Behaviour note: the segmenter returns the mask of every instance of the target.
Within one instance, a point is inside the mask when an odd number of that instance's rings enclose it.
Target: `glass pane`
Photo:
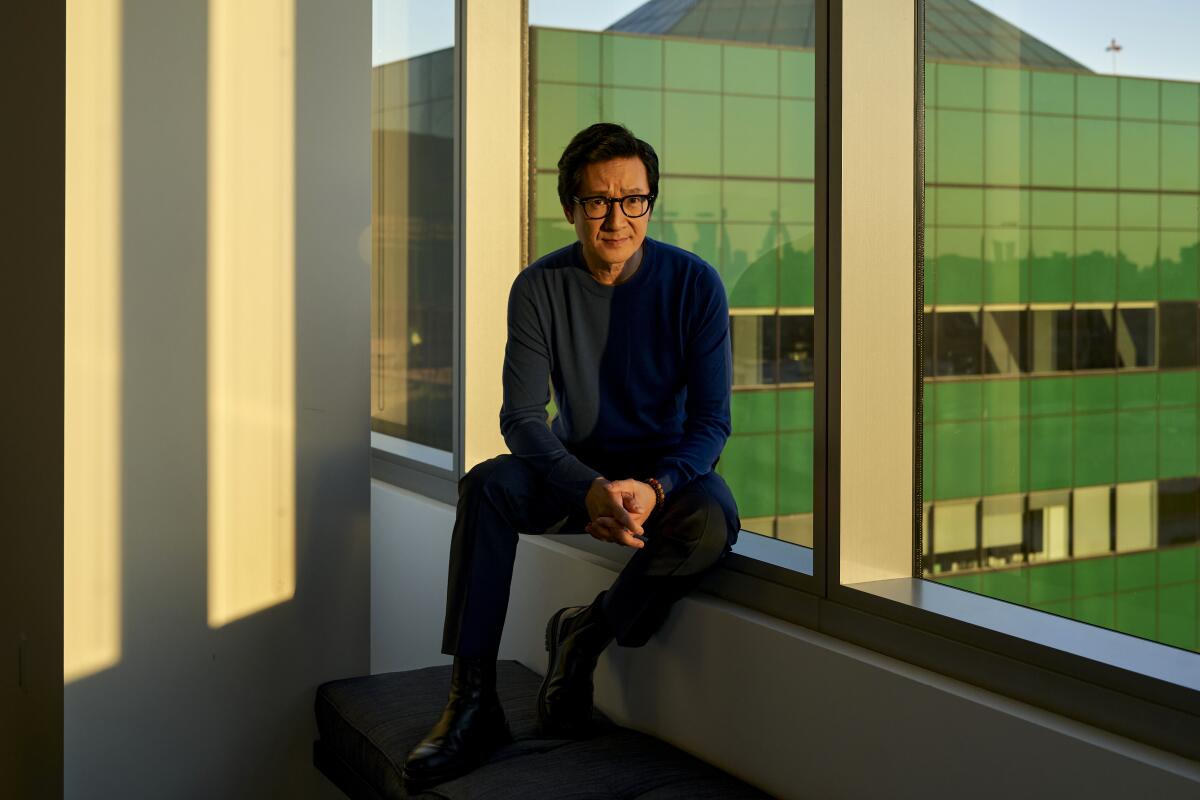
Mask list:
[[[991,40],[984,48],[955,0],[925,0],[924,345],[923,431],[924,575],[952,585],[1173,645],[1200,650],[1200,629],[1195,628],[1200,550],[1200,63],[1179,34],[1196,30],[1197,18],[1178,7],[1139,8],[1139,26],[1171,33],[1136,46],[1120,38],[1128,28],[1127,10],[1078,0],[1049,4],[1025,0],[974,0],[1019,48]],[[1081,34],[1077,22],[1081,17],[1110,28],[1129,49],[1105,49]],[[937,21],[950,14],[963,21],[953,27]]]
[[[732,431],[716,469],[734,491],[744,529],[808,547],[812,542],[814,326],[815,284],[815,51],[799,33],[811,29],[811,3],[704,3],[689,13],[675,13],[686,4],[639,0],[600,4],[530,0],[530,144],[534,165],[529,184],[537,221],[529,227],[531,261],[576,240],[573,226],[564,222],[557,196],[558,161],[571,136],[596,121],[620,122],[657,151],[660,168],[659,192],[647,236],[690,251],[714,266],[723,283],[729,304],[733,366]]]
[[[446,178],[454,172],[454,4],[449,0],[421,4],[407,0],[377,0],[373,29],[372,156],[373,183],[372,310],[372,430],[405,442],[379,445],[450,469],[452,448],[452,381],[454,234],[454,193]]]

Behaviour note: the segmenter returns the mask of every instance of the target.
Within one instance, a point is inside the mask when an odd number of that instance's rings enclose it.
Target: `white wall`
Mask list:
[[[641,649],[609,648],[597,672],[597,704],[614,719],[664,738],[782,798],[942,797],[1005,798],[1015,797],[1192,798],[1200,795],[1200,765],[800,627],[700,594],[683,599],[652,643]],[[440,632],[453,508],[375,481],[372,490],[373,513],[372,670],[378,672],[442,663]],[[588,602],[614,578],[613,565],[545,538],[521,537],[501,658],[514,658],[544,674],[543,631],[548,615],[561,606]]]
[[[65,686],[65,782],[67,798],[340,797],[311,766],[314,691],[319,682],[367,672],[369,665],[369,266],[359,255],[359,238],[370,222],[370,2],[296,0],[295,192],[296,362],[296,590],[293,598],[213,630],[207,625],[206,412],[206,134],[208,5],[204,0],[125,0],[123,24],[122,259],[122,415],[121,638],[118,664]]]

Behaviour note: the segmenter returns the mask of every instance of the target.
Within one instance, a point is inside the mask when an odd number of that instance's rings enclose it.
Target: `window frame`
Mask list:
[[[841,583],[843,440],[829,431],[840,431],[843,371],[841,354],[842,296],[842,163],[844,16],[847,5],[889,0],[818,0],[816,7],[815,255],[814,398],[813,573],[809,575],[734,553],[704,579],[700,591],[1177,754],[1200,760],[1200,670],[1189,672],[1193,661],[1200,666],[1199,655],[921,579],[923,537],[922,440],[924,317],[922,298],[924,258],[924,0],[914,0],[913,81],[913,304],[912,392],[911,459],[911,574],[882,580],[845,584]],[[457,500],[457,478],[464,473],[463,334],[461,323],[455,325],[455,471],[447,474],[373,450],[372,477],[452,504]],[[462,116],[470,113],[470,101],[459,89],[470,53],[463,32],[464,7],[479,0],[456,0],[456,152],[456,314],[462,315],[462,219],[469,219],[463,195]],[[581,536],[554,538],[583,552],[603,556],[617,569],[630,554]],[[1153,659],[1156,652],[1179,657],[1159,665],[1156,674],[1144,674],[1130,667],[1129,649]],[[528,13],[526,0],[509,0],[521,8],[524,97],[529,85]],[[531,177],[527,101],[521,113],[524,174]],[[531,210],[522,194],[523,258],[527,257]]]

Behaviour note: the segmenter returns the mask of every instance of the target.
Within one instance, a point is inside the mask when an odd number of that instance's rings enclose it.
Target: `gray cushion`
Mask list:
[[[676,798],[692,800],[768,797],[715,768],[655,738],[614,725],[597,713],[597,735],[582,741],[541,738],[534,707],[542,678],[515,661],[501,661],[497,668],[498,691],[515,739],[476,771],[417,796],[427,798],[502,800],[506,798],[558,798],[569,800],[611,798],[657,800]],[[406,798],[400,771],[409,751],[425,736],[444,708],[450,679],[449,665],[328,682],[317,689],[318,766],[354,799]]]

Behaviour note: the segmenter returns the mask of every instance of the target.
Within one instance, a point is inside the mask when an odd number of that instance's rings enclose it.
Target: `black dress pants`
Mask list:
[[[517,456],[505,454],[476,465],[459,483],[459,498],[451,548],[443,652],[466,657],[493,657],[498,649],[506,615],[519,532],[532,534],[581,533],[590,520],[585,508],[573,508]],[[602,599],[602,610],[620,646],[641,647],[659,627],[674,603],[688,592],[732,548],[741,525],[732,494],[720,475],[711,472],[674,491],[644,522],[645,546],[636,551]]]

